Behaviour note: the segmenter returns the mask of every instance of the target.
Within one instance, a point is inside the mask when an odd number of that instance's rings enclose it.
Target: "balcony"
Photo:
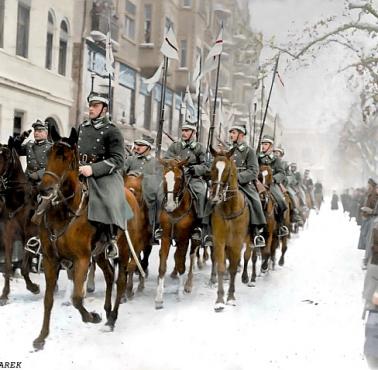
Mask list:
[[[108,33],[109,27],[109,15],[111,11],[108,7],[112,7],[111,2],[107,1],[96,1],[93,5],[91,12],[91,27],[92,31],[97,31],[105,35]],[[111,37],[113,41],[118,41],[119,37],[119,28],[117,18],[116,16],[110,16],[110,27]]]

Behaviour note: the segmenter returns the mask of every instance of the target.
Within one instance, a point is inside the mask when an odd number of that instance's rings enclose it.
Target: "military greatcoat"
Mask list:
[[[122,134],[118,128],[106,117],[86,121],[79,126],[78,150],[79,152],[81,165],[90,165],[94,174],[88,178],[89,191],[88,220],[109,225],[115,225],[124,230],[126,221],[134,216],[132,211],[125,198],[123,177],[122,172],[124,165],[124,142]]]
[[[282,192],[279,185],[286,179],[285,170],[280,159],[276,157],[273,153],[267,154],[261,152],[258,158],[259,164],[268,165],[272,168],[274,182],[271,186],[271,191],[273,196],[277,203],[278,207],[281,212],[284,212],[287,208]]]
[[[240,188],[246,196],[249,202],[250,216],[250,225],[262,225],[266,224],[266,221],[258,192],[256,190],[254,182],[257,180],[259,169],[256,155],[253,149],[244,142],[235,144],[235,150],[232,158],[238,170],[238,181]]]
[[[53,144],[47,140],[44,140],[37,142],[30,141],[25,144],[21,146],[16,146],[18,154],[21,156],[27,156],[27,165],[25,173],[29,180],[33,182],[39,182],[44,174],[47,163],[47,155],[49,150]],[[33,178],[30,177],[33,176]]]
[[[125,161],[124,174],[129,174],[133,173],[137,175],[143,174],[142,185],[142,192],[144,201],[145,201],[149,211],[149,218],[151,225],[156,221],[155,218],[156,213],[160,208],[162,196],[159,191],[162,178],[162,169],[160,163],[150,154],[146,155],[142,154],[135,154],[127,157]]]
[[[205,217],[205,209],[207,188],[205,182],[202,177],[207,173],[209,169],[205,161],[205,151],[201,143],[194,141],[189,141],[179,140],[179,141],[171,144],[165,155],[165,159],[175,159],[184,160],[189,158],[188,167],[193,167],[194,171],[194,175],[189,178],[189,187],[194,196],[196,212],[197,212],[197,217],[201,219]]]

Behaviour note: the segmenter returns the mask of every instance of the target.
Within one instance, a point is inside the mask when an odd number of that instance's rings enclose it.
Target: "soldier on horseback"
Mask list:
[[[196,141],[196,126],[190,122],[186,122],[182,127],[182,132],[180,140],[171,144],[168,149],[165,155],[164,159],[177,159],[184,160],[189,158],[189,163],[185,170],[186,176],[189,182],[189,187],[193,195],[196,213],[201,227],[196,227],[192,236],[193,239],[198,240],[204,240],[205,244],[211,244],[211,238],[209,230],[209,220],[208,215],[205,215],[205,211],[207,191],[207,186],[203,177],[208,173],[209,169],[206,163],[205,158],[206,153],[202,144]],[[207,233],[205,237],[203,237],[203,233]]]
[[[151,152],[154,141],[154,139],[144,134],[143,137],[134,141],[133,155],[128,156],[125,161],[124,174],[138,176],[143,174],[142,189],[143,198],[147,206],[148,210],[149,223],[152,227],[152,233],[157,236],[151,241],[155,244],[160,236],[159,220],[158,213],[160,209],[161,199],[159,188],[162,178],[161,166]]]
[[[280,188],[280,184],[285,180],[285,171],[281,159],[275,156],[273,152],[273,147],[274,141],[273,137],[265,134],[261,141],[261,152],[259,153],[258,160],[259,164],[268,165],[272,168],[273,176],[274,181],[271,187],[271,191],[274,198],[277,204],[277,221],[279,225],[279,236],[282,237],[288,235],[288,231],[287,227],[283,225],[283,221],[284,213],[287,208],[284,198],[283,194]]]
[[[307,169],[304,171],[303,184],[303,185],[308,193],[310,194],[311,204],[312,202],[312,208],[315,208],[315,204],[313,191],[314,185],[312,178],[310,176],[310,171],[311,170]]]
[[[52,144],[48,139],[48,123],[38,120],[32,124],[34,131],[34,141],[28,141],[25,145],[23,142],[30,134],[32,130],[25,131],[14,140],[15,148],[19,156],[27,156],[27,165],[25,173],[32,185],[37,185],[41,179],[44,173],[47,161],[47,154],[52,145]]]
[[[125,153],[123,136],[120,130],[110,121],[107,113],[109,102],[107,98],[98,94],[93,94],[88,97],[89,109],[89,119],[79,126],[78,148],[80,159],[79,173],[88,179],[89,191],[88,220],[96,226],[98,232],[102,234],[103,240],[107,245],[105,252],[108,259],[118,258],[119,253],[116,241],[117,230],[125,228],[126,221],[132,217],[132,211],[125,198],[123,178],[121,172],[124,166]]]
[[[233,158],[238,171],[238,181],[239,187],[246,196],[249,202],[250,216],[250,225],[251,231],[255,238],[254,242],[256,247],[265,247],[265,241],[262,235],[260,235],[260,228],[266,225],[266,221],[259,195],[256,189],[255,183],[257,179],[259,171],[257,159],[255,152],[245,141],[245,135],[247,135],[246,127],[242,125],[232,125],[229,130],[230,139],[235,150]]]

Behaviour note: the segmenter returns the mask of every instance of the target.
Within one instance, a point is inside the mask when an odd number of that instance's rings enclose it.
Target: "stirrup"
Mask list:
[[[41,245],[40,239],[37,237],[31,237],[27,242],[24,248],[25,250],[35,255],[40,255],[40,251]]]
[[[254,238],[254,244],[256,248],[264,248],[266,246],[265,239],[262,235],[256,235]]]
[[[162,228],[157,228],[154,233],[154,239],[156,240],[160,240],[162,236]]]
[[[192,237],[192,239],[198,241],[202,241],[202,229],[200,227],[196,227],[193,232]]]
[[[117,244],[115,240],[111,240],[110,242],[105,249],[105,258],[109,260],[111,259],[115,259],[119,257],[119,250]]]
[[[278,236],[280,237],[284,237],[289,235],[289,232],[288,228],[284,225],[283,225],[279,227],[279,232]]]
[[[204,238],[204,239],[203,243],[205,247],[212,247],[213,245],[213,239],[211,235],[206,235]]]

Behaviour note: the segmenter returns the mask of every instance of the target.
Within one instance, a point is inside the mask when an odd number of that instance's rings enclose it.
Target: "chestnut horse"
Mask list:
[[[234,152],[234,148],[227,152],[222,151],[218,152],[211,147],[211,153],[214,157],[211,169],[211,200],[215,206],[211,215],[211,221],[213,237],[213,261],[214,267],[213,271],[217,270],[218,280],[218,284],[217,299],[214,308],[216,312],[220,312],[225,308],[224,295],[224,287],[223,283],[226,265],[226,258],[229,262],[228,270],[230,277],[229,287],[227,297],[227,304],[236,305],[235,294],[235,279],[241,255],[241,251],[244,243],[250,244],[249,227],[249,211],[247,201],[243,193],[238,189],[237,170],[234,162],[230,159]]]
[[[159,309],[163,308],[164,283],[167,266],[167,260],[172,242],[175,241],[176,245],[176,250],[174,256],[175,262],[175,266],[171,276],[175,277],[177,273],[179,278],[178,293],[180,297],[183,282],[182,277],[185,272],[185,263],[189,242],[194,229],[196,225],[196,214],[193,199],[188,185],[188,181],[184,174],[184,166],[188,165],[188,160],[179,161],[175,159],[169,160],[159,160],[163,166],[163,180],[164,198],[163,205],[160,216],[160,222],[162,230],[158,283],[155,301],[155,308]],[[190,266],[188,276],[184,286],[184,291],[190,293],[192,289],[193,279],[193,266],[195,261],[196,253],[200,243],[192,239],[190,251]]]
[[[87,212],[88,200],[88,194],[87,185],[79,180],[79,164],[77,148],[78,135],[73,127],[69,138],[62,138],[52,129],[52,137],[55,143],[50,150],[46,169],[40,185],[40,191],[44,199],[43,220],[40,226],[40,237],[42,245],[43,262],[46,284],[46,288],[44,300],[44,315],[42,328],[40,334],[33,342],[35,349],[43,349],[45,340],[49,333],[50,316],[53,304],[53,296],[61,263],[72,265],[70,269],[73,275],[74,288],[72,298],[73,306],[78,309],[84,322],[98,323],[102,320],[97,312],[88,312],[83,304],[84,286],[93,249],[100,238],[99,232],[88,220]],[[114,273],[112,266],[105,258],[104,253],[99,253],[96,258],[97,263],[103,271],[106,283],[106,295],[104,308],[106,312],[107,321],[106,326],[111,330],[113,329],[118,315],[118,309],[126,287],[126,270],[129,260],[126,238],[124,233],[119,233],[118,237],[119,255],[119,270],[117,282],[117,293],[115,303],[112,310],[112,292]],[[138,204],[132,193],[126,189],[125,195],[134,213],[138,212]],[[133,224],[134,218],[128,222],[128,229],[133,236],[141,232],[137,225]],[[138,238],[134,237],[133,242]]]
[[[269,190],[270,186],[273,182],[273,174],[270,166],[264,165],[260,166],[259,178],[264,188],[263,190],[259,192],[267,224],[265,228],[266,240],[265,247],[261,248],[262,261],[261,268],[261,273],[267,273],[269,266],[269,262],[272,255],[272,249],[278,242],[278,227],[275,216],[275,202],[271,191]],[[248,244],[244,254],[244,264],[242,278],[242,283],[247,283],[249,287],[254,287],[256,282],[256,268],[257,256],[256,249],[252,251]],[[252,271],[251,280],[248,282],[249,279],[248,274],[248,263],[252,254]]]
[[[5,267],[5,271],[4,276],[5,282],[0,301],[0,306],[7,303],[10,290],[10,280],[12,273],[12,253],[15,240],[20,240],[23,247],[30,238],[38,235],[38,230],[37,226],[30,222],[34,210],[35,204],[32,188],[24,173],[17,153],[13,146],[13,138],[9,137],[8,145],[0,145],[0,192],[2,199],[2,207],[0,217],[0,222],[2,225],[2,233],[0,237],[0,246],[4,247]],[[29,252],[23,250],[23,255],[21,268],[21,272],[25,280],[27,289],[35,294],[39,294],[39,286],[31,281],[29,275],[31,256]]]

